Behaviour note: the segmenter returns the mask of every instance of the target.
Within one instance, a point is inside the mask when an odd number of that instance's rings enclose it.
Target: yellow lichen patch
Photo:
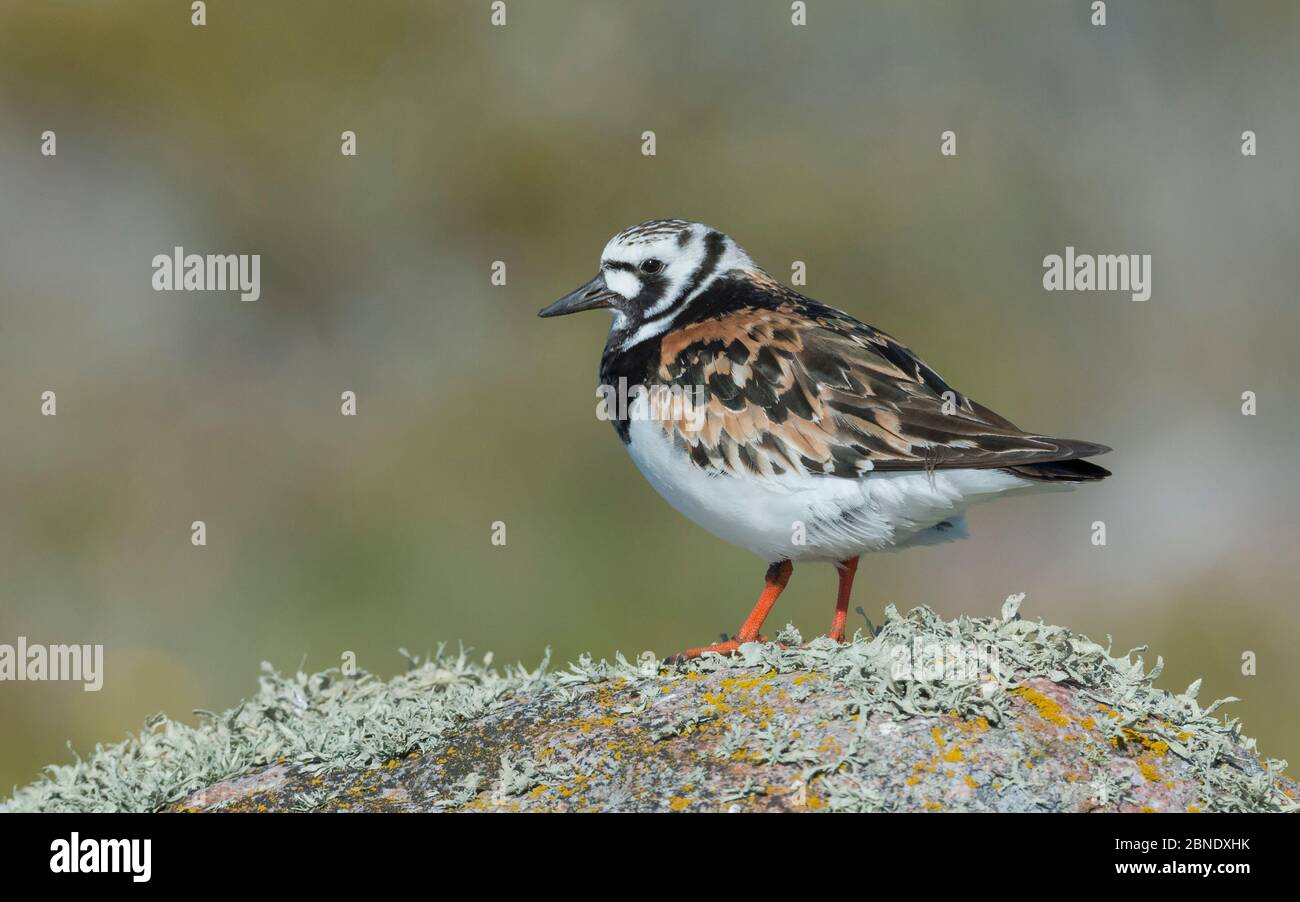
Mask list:
[[[980,784],[970,775],[968,774],[964,776],[964,781],[967,786],[973,789],[978,788]]]
[[[684,810],[691,804],[691,800],[686,797],[671,797],[669,804],[670,810],[676,812]]]
[[[725,701],[725,692],[720,691],[718,692],[707,692],[703,694],[703,699],[706,704],[713,707],[716,712],[723,713],[727,712],[732,709],[730,704]]]
[[[913,772],[916,774],[927,773],[933,773],[937,771],[940,758],[936,756],[925,762],[919,762],[913,765]]]
[[[588,774],[579,774],[569,784],[562,786],[555,787],[557,793],[560,797],[568,799],[583,790],[593,777]]]
[[[964,734],[970,734],[976,732],[986,732],[990,727],[989,723],[986,717],[980,716],[970,720],[960,718],[956,711],[952,711],[949,715],[954,727],[960,732]]]
[[[943,760],[947,762],[953,763],[965,760],[965,757],[960,747],[955,745],[943,754]]]
[[[601,717],[589,717],[579,718],[575,725],[580,732],[584,734],[591,732],[597,726],[612,726],[618,723],[618,718],[613,715]]]
[[[769,671],[757,676],[748,678],[732,677],[725,678],[721,682],[722,689],[727,692],[739,690],[757,690],[761,693],[771,691],[773,687],[767,684],[776,676],[775,671]]]
[[[832,755],[837,756],[841,754],[843,750],[842,744],[833,736],[827,736],[820,744],[817,749],[818,754],[825,755]]]
[[[940,811],[944,808],[940,802],[925,800],[922,804],[927,811],[936,812]]]
[[[771,704],[764,703],[759,700],[775,688],[769,683],[778,675],[773,670],[758,676],[748,677],[730,677],[720,680],[717,691],[705,692],[702,696],[704,701],[716,714],[734,713],[756,721],[765,727],[778,710]],[[797,713],[797,709],[793,708],[787,713]],[[699,729],[706,729],[709,725],[702,725]],[[780,697],[783,693],[778,693],[774,698]]]
[[[1149,782],[1160,782],[1161,776],[1152,762],[1144,758],[1140,758],[1137,762],[1140,771],[1145,779]]]
[[[1048,696],[1028,686],[1021,686],[1011,690],[1013,694],[1020,695],[1035,708],[1043,719],[1058,726],[1064,727],[1069,725],[1069,719],[1065,716],[1059,703]]]

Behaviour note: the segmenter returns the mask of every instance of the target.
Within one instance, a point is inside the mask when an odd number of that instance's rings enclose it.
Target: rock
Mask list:
[[[1222,721],[1196,703],[1197,683],[1180,695],[1152,688],[1163,662],[1146,672],[1141,658],[1120,657],[1063,628],[1020,620],[1012,597],[999,618],[943,620],[924,607],[902,617],[889,608],[884,626],[841,646],[822,638],[805,645],[790,630],[779,638],[789,646],[750,644],[730,660],[713,656],[680,668],[582,659],[564,671],[506,669],[442,654],[389,681],[330,673],[284,678],[267,669],[258,697],[195,728],[161,720],[134,741],[107,748],[19,792],[9,807],[25,810],[456,811],[814,811],[837,810],[934,811],[1279,811],[1296,809],[1297,784],[1281,774],[1286,762],[1260,760],[1235,721]]]

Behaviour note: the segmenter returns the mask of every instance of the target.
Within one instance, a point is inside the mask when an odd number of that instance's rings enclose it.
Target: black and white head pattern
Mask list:
[[[718,279],[733,271],[753,271],[757,269],[753,261],[730,237],[702,223],[673,219],[648,221],[621,231],[610,240],[602,252],[601,266],[606,286],[620,299],[615,304],[612,330],[621,348],[625,349],[665,332],[691,303]]]

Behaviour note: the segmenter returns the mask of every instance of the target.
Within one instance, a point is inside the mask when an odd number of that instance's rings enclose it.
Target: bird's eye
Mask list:
[[[662,261],[654,258],[649,258],[641,262],[640,267],[641,271],[650,274],[654,274],[660,272],[664,265]]]

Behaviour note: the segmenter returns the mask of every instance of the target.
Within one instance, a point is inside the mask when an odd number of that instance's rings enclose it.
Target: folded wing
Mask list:
[[[1078,480],[1108,475],[1100,466],[1061,464],[1110,450],[1102,445],[1029,433],[950,387],[937,373],[896,340],[840,312],[801,298],[797,307],[751,308],[693,324],[666,335],[660,349],[659,380],[689,402],[661,422],[676,443],[702,468],[769,477],[792,471],[854,479],[876,470],[921,470],[943,468],[1008,468],[1035,478]]]

